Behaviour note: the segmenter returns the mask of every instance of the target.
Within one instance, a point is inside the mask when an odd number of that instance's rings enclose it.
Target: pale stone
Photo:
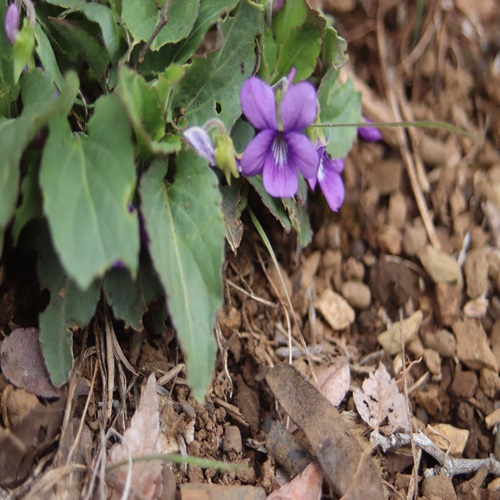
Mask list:
[[[326,289],[319,298],[316,303],[316,307],[325,319],[334,330],[343,330],[351,325],[355,319],[355,311],[343,297],[330,289]]]
[[[401,322],[396,322],[392,324],[392,326],[378,336],[377,339],[379,343],[389,355],[394,355],[401,351],[401,346],[402,342],[406,345],[416,337],[423,318],[423,313],[419,310],[406,319]]]
[[[447,424],[439,423],[427,427],[424,432],[433,442],[438,447],[444,451],[448,451],[453,457],[461,457],[469,436],[469,431],[464,429],[459,429]]]
[[[441,376],[441,360],[438,352],[432,349],[424,349],[424,360],[427,367],[432,374],[436,376]]]
[[[355,281],[346,281],[342,286],[341,292],[343,297],[354,307],[360,309],[364,309],[369,307],[372,299],[371,294],[370,288],[365,284],[361,282]]]
[[[461,287],[464,284],[460,267],[457,261],[452,257],[446,253],[435,249],[428,244],[425,248],[418,252],[418,257],[426,271],[434,282],[435,283],[455,283]]]
[[[464,271],[466,283],[466,291],[469,298],[474,299],[478,298],[486,292],[488,281],[488,263],[487,254],[485,249],[473,249],[468,252],[464,264]]]
[[[408,228],[405,232],[403,238],[403,249],[405,254],[409,256],[415,256],[419,250],[420,250],[428,243],[426,229],[422,226],[414,226]]]
[[[479,370],[483,368],[488,368],[494,371],[498,372],[498,365],[495,356],[488,345],[486,334],[483,329],[482,325],[474,320],[468,319],[464,320],[459,320],[454,322],[452,328],[457,341],[457,356],[466,366],[473,370]]]

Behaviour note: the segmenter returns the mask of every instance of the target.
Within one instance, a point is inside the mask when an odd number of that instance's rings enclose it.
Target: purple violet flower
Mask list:
[[[379,141],[383,139],[381,132],[377,128],[373,127],[360,127],[357,129],[358,137],[368,142],[375,142]],[[364,117],[365,123],[374,123],[369,119]]]
[[[298,171],[307,179],[313,179],[317,176],[319,164],[319,156],[310,140],[302,133],[316,119],[317,109],[316,91],[311,84],[304,82],[289,86],[281,101],[279,113],[282,123],[278,122],[275,96],[272,87],[255,76],[244,82],[240,95],[242,110],[248,120],[259,132],[246,147],[241,161],[240,170],[244,176],[253,176],[262,173],[265,190],[272,196],[286,198],[294,196],[298,188]]]
[[[319,166],[317,178],[307,180],[314,191],[317,182],[319,182],[322,191],[332,211],[337,212],[343,202],[345,194],[345,188],[340,174],[344,168],[344,159],[331,159],[326,151],[326,146],[322,142],[318,140],[316,150],[320,156]]]
[[[19,9],[16,3],[11,3],[8,8],[6,12],[4,23],[4,27],[6,36],[10,44],[13,45],[16,39],[18,31],[19,22],[20,14]]]

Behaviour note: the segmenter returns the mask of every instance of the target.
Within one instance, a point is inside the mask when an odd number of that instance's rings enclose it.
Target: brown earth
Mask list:
[[[14,388],[1,373],[0,471],[22,478],[0,488],[0,498],[106,497],[102,475],[106,451],[117,438],[110,429],[122,436],[136,410],[143,381],[153,371],[159,379],[159,413],[163,450],[243,464],[238,470],[224,471],[176,464],[163,469],[163,498],[263,498],[300,471],[311,460],[318,459],[326,476],[322,489],[324,498],[360,498],[381,496],[377,483],[383,479],[387,496],[398,498],[500,498],[499,470],[470,469],[464,474],[424,476],[424,470],[436,470],[439,459],[411,444],[385,453],[374,449],[377,461],[371,462],[367,437],[371,430],[359,416],[352,392],[383,362],[409,404],[413,431],[441,437],[441,448],[467,465],[474,459],[500,456],[498,396],[500,388],[500,50],[500,12],[493,1],[425,2],[422,14],[416,2],[345,0],[324,2],[324,9],[335,16],[340,33],[349,41],[350,64],[343,71],[351,74],[362,92],[364,115],[377,122],[428,120],[446,122],[470,134],[461,135],[437,128],[385,128],[383,143],[356,143],[345,164],[346,201],[338,214],[331,213],[319,195],[310,202],[315,235],[313,244],[305,250],[274,221],[260,216],[281,265],[279,273],[248,219],[237,256],[228,252],[224,273],[225,300],[216,325],[219,352],[213,387],[204,405],[194,401],[185,382],[182,358],[173,329],[168,326],[160,336],[132,334],[111,321],[104,305],[88,329],[75,333],[76,369],[68,390],[61,399],[40,399]],[[5,336],[18,326],[33,326],[42,299],[33,288],[33,268],[4,256],[0,269],[0,329]],[[336,410],[311,386],[301,386],[341,359],[346,360],[351,387]],[[270,371],[292,357],[297,372]],[[312,490],[288,498],[313,498]],[[279,421],[295,431],[294,436],[278,426]],[[335,475],[340,460],[346,474]]]

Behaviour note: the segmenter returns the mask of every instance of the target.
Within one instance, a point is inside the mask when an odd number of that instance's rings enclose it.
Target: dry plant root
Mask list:
[[[310,444],[312,453],[318,458],[325,475],[335,493],[346,500],[363,499],[378,499],[387,498],[380,472],[376,462],[365,450],[346,421],[337,410],[303,375],[290,365],[282,363],[276,366],[268,373],[266,380],[274,395],[291,419],[302,429]]]

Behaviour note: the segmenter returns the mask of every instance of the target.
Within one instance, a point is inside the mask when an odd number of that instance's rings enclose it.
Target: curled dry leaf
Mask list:
[[[321,466],[317,462],[312,462],[297,476],[292,480],[283,485],[280,489],[273,492],[267,497],[267,500],[309,499],[314,500],[318,500],[321,498],[323,478],[324,478]]]
[[[339,406],[349,389],[350,383],[350,370],[348,360],[344,357],[340,357],[330,366],[318,372],[318,387],[321,394],[327,398],[333,406]]]
[[[358,411],[361,417],[371,428],[381,431],[387,435],[397,431],[411,431],[411,426],[406,409],[406,404],[404,396],[399,391],[395,382],[391,377],[384,365],[381,362],[376,372],[371,374],[363,383],[362,390],[356,389],[353,393],[353,397]]]
[[[19,328],[15,330],[2,342],[0,350],[0,363],[2,371],[9,381],[16,386],[38,396],[48,398],[55,398],[60,396],[60,390],[53,385],[44,362],[39,339],[39,330],[36,328]]]
[[[151,373],[141,397],[137,410],[131,420],[130,426],[126,431],[121,442],[114,445],[111,449],[108,456],[108,467],[119,462],[162,451],[160,441],[160,420],[155,376]],[[140,498],[149,499],[160,498],[162,490],[162,475],[163,465],[161,461],[156,460],[149,462],[136,462],[132,463],[131,480],[131,488]],[[124,465],[107,474],[107,481],[112,490],[111,499],[119,499],[126,483],[129,466]]]

